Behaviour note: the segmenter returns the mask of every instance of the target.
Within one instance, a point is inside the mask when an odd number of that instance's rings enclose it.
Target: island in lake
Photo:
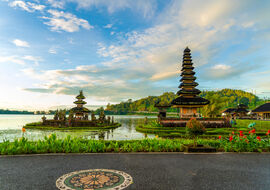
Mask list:
[[[69,112],[68,117],[66,117],[68,111],[64,110],[58,110],[56,111],[53,119],[47,119],[44,115],[42,118],[42,122],[31,123],[25,125],[25,128],[38,129],[83,129],[87,128],[96,129],[107,129],[116,128],[120,126],[121,126],[121,124],[114,122],[114,117],[106,116],[104,112],[104,110],[101,110],[98,118],[96,118],[95,114],[85,107],[84,106],[87,102],[84,101],[85,97],[82,90],[80,92],[76,97],[77,100],[74,103],[76,106],[70,109]],[[89,114],[91,114],[91,119],[89,119]]]

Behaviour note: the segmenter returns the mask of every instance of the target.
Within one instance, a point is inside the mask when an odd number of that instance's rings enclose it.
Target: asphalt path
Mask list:
[[[252,153],[240,154],[233,153],[215,154],[194,154],[172,153],[157,154],[155,153],[141,153],[137,154],[62,154],[40,155],[12,156],[0,156],[0,190],[57,190],[55,183],[58,178],[64,174],[74,171],[89,169],[111,169],[123,171],[131,175],[133,178],[134,183],[127,188],[127,190],[191,190],[205,189],[210,190],[215,189],[219,190],[223,189],[230,190],[270,190],[270,154],[265,153],[259,154]]]

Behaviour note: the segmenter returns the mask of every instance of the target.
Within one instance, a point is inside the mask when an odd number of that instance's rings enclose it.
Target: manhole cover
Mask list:
[[[111,190],[119,190],[123,189],[127,187],[131,184],[133,183],[132,177],[128,174],[124,172],[115,170],[101,169],[92,169],[90,170],[84,170],[72,172],[64,175],[57,179],[56,184],[57,187],[62,190],[104,190],[102,189]]]

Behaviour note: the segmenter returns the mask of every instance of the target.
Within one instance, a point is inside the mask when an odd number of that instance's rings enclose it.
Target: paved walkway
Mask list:
[[[56,180],[62,175],[76,170],[93,169],[111,169],[123,171],[129,174],[133,177],[134,184],[130,185],[126,190],[174,190],[205,189],[209,190],[216,189],[220,190],[225,189],[233,190],[237,189],[246,190],[251,189],[266,190],[270,190],[270,154],[187,154],[179,153],[157,154],[149,154],[92,154],[46,155],[12,156],[4,156],[0,157],[0,189],[3,190],[52,190],[57,189],[55,185]]]

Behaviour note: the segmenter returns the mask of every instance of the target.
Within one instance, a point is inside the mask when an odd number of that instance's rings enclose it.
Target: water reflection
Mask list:
[[[59,138],[64,138],[68,135],[71,135],[73,137],[79,137],[87,139],[116,140],[126,140],[135,139],[152,138],[155,136],[138,132],[135,129],[136,123],[144,121],[144,116],[114,116],[115,121],[121,123],[122,125],[121,127],[104,131],[86,130],[79,130],[73,131],[69,130],[61,131],[45,130],[47,131],[41,130],[32,130],[28,129],[25,134],[25,138],[26,137],[31,140],[35,140],[42,139],[52,133],[56,133]],[[41,116],[33,115],[0,115],[0,142],[3,142],[4,139],[9,140],[13,140],[13,139],[22,137],[21,127],[27,123],[39,121]],[[49,118],[52,116],[47,116],[45,117]]]

